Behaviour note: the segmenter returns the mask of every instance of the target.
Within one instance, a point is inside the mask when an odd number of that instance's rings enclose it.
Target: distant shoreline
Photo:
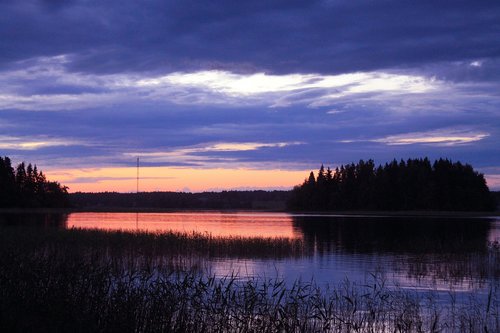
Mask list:
[[[260,213],[288,213],[294,215],[309,215],[340,216],[361,216],[372,217],[379,216],[402,217],[448,217],[453,218],[468,217],[472,218],[477,217],[481,218],[494,217],[500,217],[500,211],[488,212],[454,211],[297,211],[275,210],[253,209],[173,209],[155,208],[139,207],[135,208],[113,207],[89,207],[85,208],[0,208],[0,214],[5,213],[19,214],[22,213],[44,214],[42,213],[53,214],[86,213],[96,212],[94,213],[182,213],[191,212],[198,213],[207,212],[235,213],[239,212]]]

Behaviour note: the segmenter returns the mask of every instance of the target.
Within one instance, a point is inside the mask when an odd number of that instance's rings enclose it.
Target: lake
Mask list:
[[[346,279],[362,282],[373,273],[383,275],[392,284],[416,290],[466,291],[483,292],[500,281],[500,267],[490,262],[492,244],[500,242],[500,218],[453,218],[323,215],[275,213],[237,212],[128,213],[88,213],[79,212],[67,214],[0,214],[0,225],[14,227],[23,226],[120,230],[156,232],[166,231],[193,232],[217,236],[266,237],[297,238],[302,240],[309,251],[299,258],[252,258],[234,259],[210,257],[207,267],[210,273],[220,277],[236,274],[241,278],[281,278],[291,283],[296,280],[309,281],[313,279],[319,284],[337,284]]]

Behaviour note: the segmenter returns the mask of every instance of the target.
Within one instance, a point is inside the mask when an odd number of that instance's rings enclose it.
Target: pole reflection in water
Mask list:
[[[302,238],[302,233],[296,231],[293,225],[291,215],[279,213],[252,213],[242,212],[230,213],[208,212],[184,213],[141,213],[139,218],[139,213],[71,213],[68,220],[68,227],[92,229],[119,230],[159,232],[166,232],[170,231],[188,233],[194,232],[216,236],[241,237],[275,237]]]
[[[361,281],[371,273],[382,272],[391,280],[410,288],[468,289],[473,288],[483,288],[490,283],[498,284],[500,280],[500,250],[492,251],[491,242],[498,238],[499,219],[382,217],[361,217],[275,213],[229,212],[141,213],[73,213],[68,215],[60,214],[0,214],[0,225],[11,225],[54,226],[62,228],[77,228],[155,232],[167,232],[198,233],[215,236],[232,237],[276,237],[300,239],[304,245],[303,257],[259,258],[226,258],[200,255],[212,272],[220,277],[235,273],[242,277],[280,277],[289,281],[314,279],[319,283],[337,283],[348,277],[351,281]]]

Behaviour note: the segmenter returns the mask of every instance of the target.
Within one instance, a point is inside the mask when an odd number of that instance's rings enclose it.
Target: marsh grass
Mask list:
[[[104,252],[109,255],[140,257],[189,256],[219,257],[238,258],[271,258],[300,257],[306,254],[306,249],[301,239],[294,239],[282,237],[245,237],[233,236],[229,237],[215,236],[207,233],[158,232],[160,233],[120,231],[108,231],[92,229],[67,229],[19,227],[13,228],[0,228],[0,239],[3,248],[10,247],[14,250],[22,245],[24,251],[28,250],[38,252],[57,248],[63,252],[76,252],[95,251]]]
[[[283,280],[255,278],[240,279],[236,276],[221,278],[205,275],[201,267],[207,255],[245,256],[256,255],[303,255],[301,244],[277,239],[277,245],[270,239],[214,238],[207,235],[164,234],[158,235],[72,230],[6,229],[0,229],[0,328],[6,332],[26,331],[47,332],[335,332],[500,332],[500,303],[498,285],[491,285],[489,291],[483,295],[450,293],[444,296],[435,292],[423,293],[396,287],[389,287],[382,275],[373,275],[362,284],[346,280],[339,284],[326,287],[319,286],[312,281],[287,285]]]

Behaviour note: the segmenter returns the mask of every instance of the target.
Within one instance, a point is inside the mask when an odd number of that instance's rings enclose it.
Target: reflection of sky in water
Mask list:
[[[220,277],[235,275],[242,279],[257,277],[267,279],[283,279],[290,285],[299,279],[304,282],[314,281],[318,286],[337,285],[346,280],[362,283],[371,279],[373,274],[386,279],[387,285],[417,290],[458,291],[484,291],[490,285],[488,280],[479,281],[474,278],[464,277],[454,280],[449,280],[435,277],[431,272],[418,277],[409,275],[407,271],[408,267],[395,267],[392,255],[365,255],[341,254],[337,253],[324,256],[317,256],[295,259],[268,260],[262,259],[246,259],[242,260],[226,259],[213,260],[210,265],[210,273]],[[401,256],[401,260],[409,260],[408,256]]]
[[[362,281],[371,272],[376,273],[381,258],[373,256],[336,254],[325,256],[316,256],[301,258],[274,260],[247,260],[228,260],[224,259],[214,260],[212,266],[212,273],[220,277],[230,275],[233,273],[242,278],[251,277],[256,277],[270,279],[283,279],[290,283],[292,283],[298,279],[305,281],[309,281],[313,280],[320,285],[330,283],[335,284],[347,278],[354,281]]]
[[[500,219],[496,218],[494,223],[491,224],[491,228],[489,232],[488,239],[491,242],[500,242]]]
[[[406,288],[428,290],[486,290],[489,281],[499,281],[498,273],[487,272],[480,280],[479,275],[484,274],[482,260],[486,254],[486,243],[500,239],[500,219],[464,219],[425,218],[355,217],[276,213],[233,212],[187,212],[183,213],[73,213],[68,216],[66,227],[85,228],[136,230],[155,232],[167,231],[207,233],[216,236],[261,237],[279,237],[302,238],[307,249],[313,249],[313,255],[298,258],[276,259],[236,259],[210,258],[209,266],[210,272],[220,277],[235,274],[241,278],[258,277],[269,279],[281,278],[292,284],[297,279],[308,281],[314,279],[319,285],[340,283],[346,279],[362,282],[369,278],[369,274],[383,273],[388,282]]]
[[[206,233],[215,236],[267,237],[278,237],[297,238],[301,235],[293,230],[291,217],[287,214],[277,213],[229,213],[207,212],[201,213],[196,213],[71,213],[67,223],[68,227],[105,229],[110,230],[137,230],[155,232],[165,231]]]

